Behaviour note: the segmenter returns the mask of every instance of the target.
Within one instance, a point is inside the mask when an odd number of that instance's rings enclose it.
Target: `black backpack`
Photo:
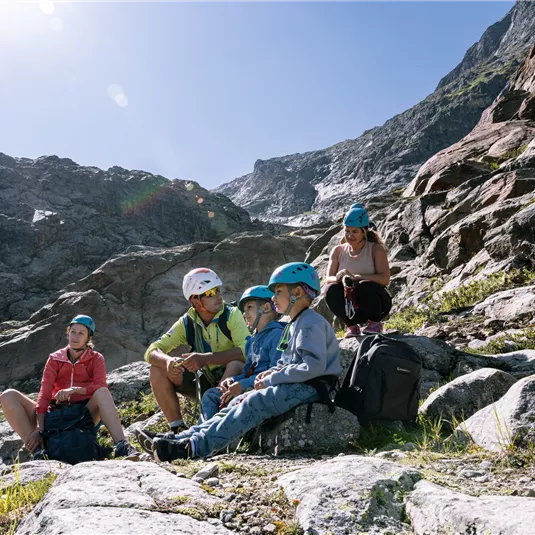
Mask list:
[[[381,335],[372,335],[363,339],[346,374],[342,385],[335,397],[335,404],[355,414],[364,426],[371,420],[390,420],[415,421],[417,416],[422,376],[422,359],[406,342]]]
[[[42,433],[45,447],[45,455],[50,459],[61,461],[74,465],[80,462],[102,459],[102,449],[98,443],[95,425],[88,409],[83,403],[74,403],[47,413],[45,419],[45,431]]]
[[[210,348],[195,348],[195,337],[194,326],[192,318],[187,313],[183,315],[183,319],[187,342],[193,351],[202,352],[209,352]],[[220,330],[228,339],[232,341],[231,333],[228,327],[228,321],[230,314],[234,307],[224,304],[224,310],[218,318],[218,326]]]

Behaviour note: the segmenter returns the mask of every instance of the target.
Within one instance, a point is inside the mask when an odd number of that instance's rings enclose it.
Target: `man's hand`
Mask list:
[[[229,377],[222,381],[219,386],[221,389],[223,393],[227,392],[230,386],[234,383],[234,379],[231,377]]]
[[[183,366],[191,372],[195,372],[200,369],[208,363],[208,359],[205,354],[197,353],[187,353],[183,355],[184,359]]]
[[[231,384],[228,388],[223,394],[221,400],[220,409],[224,407],[235,397],[243,393],[243,387],[239,381]]]
[[[183,364],[183,360],[180,358],[168,358],[166,366],[166,370],[169,375],[170,376],[176,379],[182,378],[184,371]]]
[[[37,451],[42,448],[43,444],[41,434],[40,436],[39,430],[33,430],[28,437],[25,443],[26,449],[31,453]]]
[[[71,396],[72,395],[76,393],[76,389],[73,387],[65,389],[62,389],[57,392],[56,393],[54,397],[58,402],[62,402],[69,401],[69,400]]]

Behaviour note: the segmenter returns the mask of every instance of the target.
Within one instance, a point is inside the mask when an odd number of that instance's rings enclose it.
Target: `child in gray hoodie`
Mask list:
[[[153,442],[153,451],[156,460],[167,461],[179,458],[207,457],[223,448],[268,418],[282,414],[299,405],[320,400],[316,388],[307,383],[319,378],[334,379],[341,373],[338,342],[331,326],[324,318],[308,307],[320,291],[319,276],[310,264],[296,262],[282,265],[274,271],[269,282],[269,289],[274,292],[273,302],[278,313],[288,315],[291,319],[282,334],[278,348],[283,352],[277,366],[257,375],[253,391],[245,393],[232,400],[230,404],[210,419],[170,438],[157,436]]]

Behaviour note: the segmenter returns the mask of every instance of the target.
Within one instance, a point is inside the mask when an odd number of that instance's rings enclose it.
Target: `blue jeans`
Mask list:
[[[219,406],[221,402],[222,392],[221,388],[217,387],[214,387],[207,390],[204,394],[202,398],[201,405],[201,413],[205,421],[211,419],[215,414],[219,412]],[[199,424],[203,422],[200,419]]]
[[[303,383],[287,383],[245,393],[235,399],[227,406],[206,422],[196,425],[176,436],[178,440],[189,439],[191,446],[192,457],[206,457],[225,447],[244,434],[257,426],[263,421],[271,417],[280,415],[299,405],[320,400],[316,390],[312,387]]]

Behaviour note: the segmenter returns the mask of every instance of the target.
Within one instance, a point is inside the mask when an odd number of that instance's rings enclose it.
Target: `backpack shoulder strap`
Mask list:
[[[234,308],[225,303],[223,313],[219,316],[218,323],[219,328],[224,335],[230,340],[232,341],[231,333],[228,327],[228,320],[231,312]]]
[[[195,351],[195,337],[194,326],[193,321],[190,316],[186,313],[182,317],[184,324],[187,342],[187,343],[192,349],[192,351]]]

